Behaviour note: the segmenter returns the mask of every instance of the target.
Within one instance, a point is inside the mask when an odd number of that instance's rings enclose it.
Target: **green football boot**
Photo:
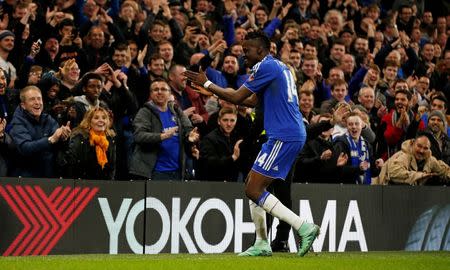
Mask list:
[[[316,239],[320,232],[320,227],[314,224],[304,222],[297,232],[300,238],[300,240],[297,255],[303,257],[310,249],[315,239]]]
[[[271,247],[268,241],[269,240],[256,240],[254,245],[250,247],[245,251],[237,255],[240,256],[272,256],[272,252]]]

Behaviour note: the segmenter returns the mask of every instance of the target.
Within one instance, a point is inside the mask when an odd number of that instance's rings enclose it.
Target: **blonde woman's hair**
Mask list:
[[[91,125],[92,118],[94,117],[95,113],[100,112],[104,113],[107,117],[108,121],[105,133],[106,133],[107,136],[113,137],[115,136],[115,132],[111,129],[112,125],[112,121],[109,113],[105,108],[101,107],[97,107],[97,108],[90,109],[90,110],[86,112],[81,122],[78,127],[76,127],[74,131],[89,132]]]

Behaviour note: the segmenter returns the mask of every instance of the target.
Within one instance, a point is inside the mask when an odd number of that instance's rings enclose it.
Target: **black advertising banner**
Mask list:
[[[78,203],[87,203],[82,215],[74,222],[74,253],[107,253],[111,254],[126,253],[132,253],[143,254],[143,249],[132,250],[129,243],[139,242],[143,243],[144,219],[143,215],[138,215],[134,218],[129,218],[135,212],[135,205],[138,205],[144,201],[146,196],[145,181],[135,181],[131,182],[119,181],[103,181],[99,180],[95,181],[89,180],[83,181],[79,180],[75,180],[75,188],[81,190],[89,190],[93,196],[91,201],[88,203],[88,193],[85,200]]]
[[[382,225],[382,193],[383,187],[377,186],[343,185],[321,184],[296,184],[292,186],[293,210],[295,213],[299,213],[302,218],[321,226],[321,233],[313,245],[314,251],[328,251],[332,252],[377,250],[377,246],[380,239],[380,235],[372,232],[378,231]],[[291,241],[291,246],[296,243]]]
[[[248,204],[248,200],[244,198],[243,184],[218,182],[214,183],[196,182],[153,182],[149,181],[147,187],[147,198],[148,208],[146,212],[146,242],[145,253],[152,254],[161,252],[172,253],[206,253],[239,252],[248,245],[253,238],[254,227],[251,222]]]
[[[383,207],[382,205],[385,239],[376,248],[380,250],[450,250],[450,200],[449,189],[435,186],[428,186],[420,187],[420,190],[411,186],[393,186],[388,188],[383,189]]]
[[[249,212],[248,199],[244,198],[243,183],[197,182],[170,182],[136,181],[131,182],[0,178],[0,251],[3,256],[104,253],[108,254],[129,253],[143,254],[172,253],[203,253],[240,252],[252,244],[254,228]],[[450,250],[450,235],[448,231],[450,215],[450,190],[446,187],[372,186],[319,184],[292,184],[293,211],[305,219],[321,226],[321,233],[313,245],[315,251],[341,252],[346,251],[406,250]],[[291,251],[296,252],[296,237],[291,229],[289,244]],[[278,221],[274,220],[269,235],[272,239],[275,235]]]
[[[65,254],[74,252],[70,245],[74,242],[73,233],[73,222],[78,216],[72,213],[80,208],[75,206],[74,201],[78,198],[77,194],[74,190],[73,181],[69,180],[12,178],[3,178],[0,183],[0,251],[3,256],[21,256],[32,255]]]

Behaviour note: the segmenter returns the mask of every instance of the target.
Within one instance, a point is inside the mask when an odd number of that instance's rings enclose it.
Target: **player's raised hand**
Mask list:
[[[188,78],[188,80],[199,86],[204,86],[204,85],[208,80],[208,79],[204,71],[200,68],[199,72],[189,71],[191,70],[187,70],[182,74]]]
[[[206,89],[202,86],[200,86],[194,83],[192,83],[191,86],[195,92],[196,92],[202,95],[208,96],[212,96],[213,94],[213,93]]]

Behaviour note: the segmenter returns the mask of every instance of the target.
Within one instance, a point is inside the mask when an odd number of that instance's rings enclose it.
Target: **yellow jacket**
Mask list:
[[[374,184],[388,185],[391,182],[399,184],[420,185],[425,184],[427,179],[426,176],[430,173],[435,173],[443,180],[448,181],[450,178],[450,167],[442,161],[437,159],[431,155],[431,150],[428,154],[422,171],[418,171],[417,163],[412,151],[414,140],[407,140],[402,143],[401,150],[397,152],[384,163],[378,178],[371,182]]]

